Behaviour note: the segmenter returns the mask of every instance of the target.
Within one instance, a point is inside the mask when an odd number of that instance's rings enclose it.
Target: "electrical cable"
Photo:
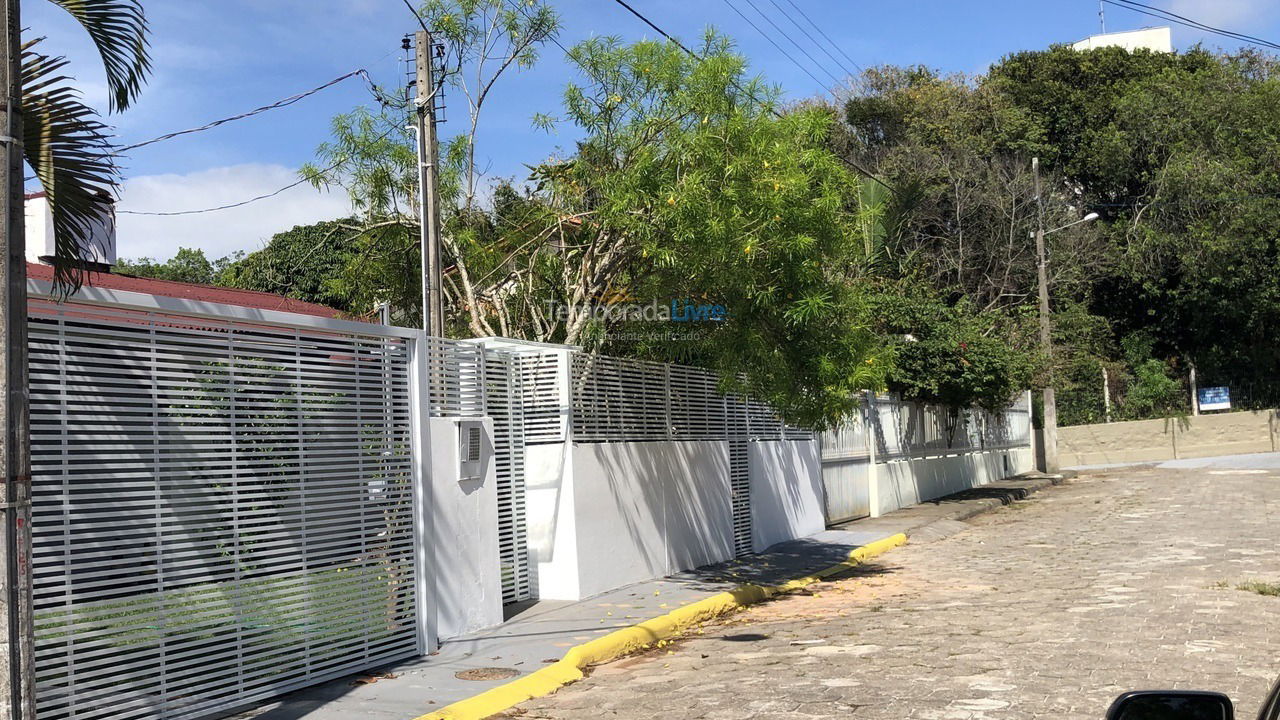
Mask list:
[[[413,7],[409,0],[403,0],[405,5],[418,22],[424,32],[430,32],[421,16],[419,14]]]
[[[692,57],[701,61],[701,57],[667,33],[653,22],[630,6],[623,0],[613,0],[626,9],[646,24]],[[891,192],[897,192],[894,187],[874,174],[859,163],[842,155],[836,154],[839,159],[865,176],[884,187]],[[740,91],[750,96],[753,101],[763,106],[766,105],[759,98],[745,89],[738,82],[733,82],[734,86]],[[775,108],[768,108],[775,117],[781,118],[783,114]]]
[[[117,148],[112,154],[119,155],[132,150],[181,136],[204,131],[235,121],[251,117],[275,109],[288,106],[348,79],[352,77],[359,76],[364,79],[376,99],[385,106],[388,102],[377,89],[364,69],[357,69],[311,89],[249,111],[210,122],[202,126],[168,133],[145,141]]]
[[[1272,49],[1280,50],[1280,44],[1257,37],[1212,26],[1182,15],[1131,0],[1102,0],[1110,5],[1196,29]]]
[[[839,45],[832,40],[819,25],[792,0],[786,0],[826,41],[855,68],[860,72],[863,70],[862,66],[847,55]],[[819,45],[828,56],[852,76],[858,74],[851,71],[828,52],[819,43]],[[769,0],[772,2],[776,5],[775,0]]]
[[[825,65],[818,61],[799,43],[795,40],[775,22],[759,8],[753,0],[743,0],[749,5],[767,22],[803,54],[816,67],[829,77],[834,85],[839,85],[841,81],[836,75],[830,72]],[[799,28],[798,24],[791,18],[774,2],[774,6],[779,9],[782,15],[789,18],[794,25]]]
[[[770,35],[766,33],[749,18],[743,13],[729,0],[723,0],[725,4],[769,42],[777,51],[789,60],[807,75],[819,86],[835,97],[835,93],[831,90],[793,56],[783,49]]]
[[[148,211],[116,210],[116,214],[147,216],[179,216],[210,213],[244,206],[279,195],[295,187],[311,181],[311,178],[303,177],[296,181],[269,193],[260,195],[241,201],[213,207],[180,211]],[[352,157],[348,156],[320,170],[318,174],[324,174],[332,171],[349,161]],[[376,142],[384,139],[398,128],[392,127],[373,140]]]

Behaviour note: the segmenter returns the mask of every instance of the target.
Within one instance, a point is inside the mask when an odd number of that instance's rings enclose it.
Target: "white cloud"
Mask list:
[[[1190,18],[1205,24],[1238,32],[1249,33],[1256,28],[1256,24],[1269,18],[1274,14],[1274,0],[1174,0],[1169,7],[1170,11]]]
[[[318,192],[308,184],[302,184],[275,196],[240,207],[201,214],[170,216],[133,215],[121,212],[118,216],[117,253],[122,258],[150,257],[167,260],[181,247],[200,248],[212,259],[241,250],[252,251],[260,248],[274,234],[298,225],[345,216],[351,211],[349,201],[342,191]],[[212,168],[192,173],[139,176],[126,180],[118,210],[169,212],[205,208],[234,203],[275,191],[299,179],[296,170],[273,164],[243,164]]]

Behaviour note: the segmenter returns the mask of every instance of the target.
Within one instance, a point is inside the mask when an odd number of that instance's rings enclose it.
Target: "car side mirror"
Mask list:
[[[1234,720],[1234,710],[1230,699],[1222,693],[1200,691],[1139,691],[1122,694],[1112,704],[1106,713],[1106,720]]]

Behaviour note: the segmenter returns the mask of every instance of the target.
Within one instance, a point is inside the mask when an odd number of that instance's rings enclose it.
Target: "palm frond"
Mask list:
[[[90,36],[102,58],[111,95],[110,112],[118,112],[128,107],[137,96],[151,68],[148,47],[148,25],[143,8],[138,0],[50,0],[70,14],[83,26]]]
[[[90,257],[92,229],[111,208],[111,190],[116,187],[118,172],[114,164],[106,126],[98,120],[98,113],[80,101],[78,92],[68,84],[69,78],[61,72],[67,60],[43,55],[33,50],[39,39],[24,44],[22,54],[24,157],[43,187],[51,209],[55,239],[55,280],[61,295],[79,290],[84,274],[83,258]]]

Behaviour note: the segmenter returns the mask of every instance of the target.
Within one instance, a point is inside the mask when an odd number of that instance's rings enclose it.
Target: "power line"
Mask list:
[[[1251,43],[1257,44],[1276,49],[1280,49],[1280,44],[1275,43],[1258,37],[1214,27],[1188,17],[1166,10],[1130,0],[1119,0],[1115,3],[1110,0],[1104,0],[1110,4],[1129,9],[1133,11],[1172,21],[1179,24]]]
[[[745,0],[758,14],[803,54],[813,64],[830,78],[835,85],[840,85],[840,79],[834,74],[828,70],[826,66],[817,60],[799,43],[795,40],[757,6],[754,0]],[[774,1],[773,4],[783,16],[788,18],[803,34],[803,29]]]
[[[620,5],[628,11],[662,36],[676,45],[690,55],[699,59],[697,54],[684,45],[678,40],[670,35],[665,31],[629,5],[623,0],[615,0],[616,3]]]
[[[851,64],[860,71],[864,70],[860,65],[846,54],[841,47],[830,38],[820,26],[792,0],[786,0],[825,40],[843,57]],[[838,65],[842,65],[847,72],[847,67],[836,61]],[[856,73],[850,72],[850,75],[856,75]],[[837,60],[832,56],[833,61]],[[830,52],[827,56],[831,57]]]
[[[112,155],[118,155],[142,147],[181,136],[211,129],[228,123],[257,115],[275,109],[288,106],[348,79],[352,77],[359,76],[363,78],[376,98],[385,105],[387,101],[377,89],[364,69],[357,69],[311,89],[255,109],[229,117],[213,121],[202,126],[168,133],[145,141],[118,148]]]
[[[240,201],[213,207],[180,211],[145,211],[117,210],[115,214],[121,214],[145,216],[179,216],[210,213],[245,206],[263,200],[277,196],[295,187],[311,181],[311,177],[303,177],[298,180],[271,192]],[[324,174],[332,171],[351,160],[351,156],[347,156],[321,170],[317,174]],[[394,125],[376,138],[374,142],[384,139],[397,129]]]
[[[724,0],[725,4],[769,42],[777,51],[789,60],[813,80],[818,86],[823,88],[834,97],[836,97],[834,92],[827,88],[825,84],[820,80],[793,56],[785,50],[774,40],[772,36],[766,33],[729,0]],[[766,21],[772,22],[766,17]]]
[[[613,0],[626,9],[665,38],[674,43],[690,56],[701,62],[702,58],[667,33],[661,28],[627,4],[624,0]],[[839,159],[865,176],[884,187],[891,192],[896,192],[894,187],[874,174],[859,163],[840,154],[835,154]],[[762,101],[735,81],[731,81],[735,88],[751,97],[753,101],[765,107],[776,117],[781,118],[783,114],[775,108],[769,107]]]
[[[230,209],[243,206],[273,197],[309,181],[307,177],[297,181],[272,192],[242,201],[214,207],[193,210],[160,212],[117,210],[115,214],[121,214],[147,216],[176,216],[200,214]],[[322,172],[336,169],[336,165],[328,168]]]
[[[1166,10],[1130,0],[1102,0],[1108,4],[1135,12],[1214,34],[1273,49],[1280,50],[1280,44],[1253,36],[1208,25],[1185,16]]]

